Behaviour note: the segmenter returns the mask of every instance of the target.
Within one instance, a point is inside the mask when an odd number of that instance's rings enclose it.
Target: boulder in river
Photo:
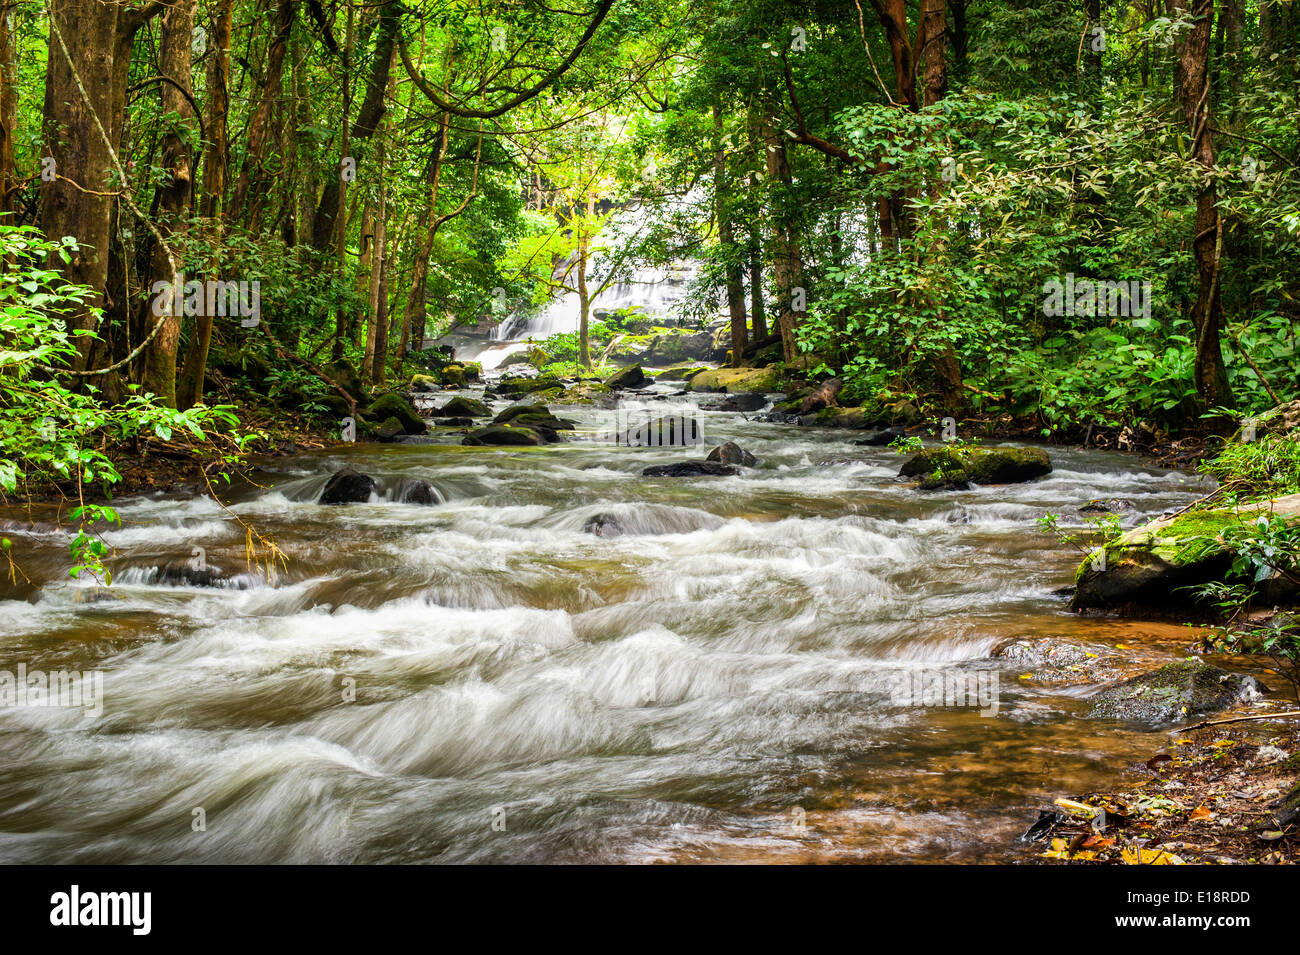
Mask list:
[[[423,420],[416,412],[409,398],[404,394],[390,392],[375,399],[365,411],[364,416],[372,422],[383,422],[390,418],[395,418],[401,423],[405,434],[424,434],[427,430],[427,426]]]
[[[378,483],[375,479],[348,466],[343,468],[329,478],[317,502],[323,505],[338,505],[368,502],[378,489]]]
[[[443,500],[439,492],[426,480],[418,478],[404,478],[395,486],[393,494],[393,500],[399,503],[429,505],[441,504]]]
[[[374,438],[382,443],[390,443],[396,441],[398,437],[406,434],[405,429],[401,421],[395,417],[389,417],[377,425],[373,432]]]
[[[640,364],[634,364],[617,372],[605,381],[606,386],[614,390],[640,388],[650,383]]]
[[[928,490],[968,486],[972,483],[980,485],[1022,483],[1050,473],[1053,468],[1046,453],[1042,448],[1003,448],[987,449],[945,446],[923,449],[903,464],[899,472],[900,477],[923,478],[922,488]]]
[[[510,397],[519,397],[523,395],[554,390],[557,394],[563,391],[563,383],[557,378],[550,376],[539,376],[537,377],[513,377],[503,378],[497,383],[496,390],[499,394]]]
[[[1300,520],[1300,493],[1230,510],[1200,510],[1152,521],[1127,532],[1087,556],[1077,569],[1071,609],[1081,610],[1139,604],[1157,608],[1186,605],[1195,598],[1186,588],[1223,580],[1230,570],[1234,558],[1223,537],[1229,528],[1252,520],[1254,515],[1266,511],[1287,521]],[[1282,576],[1257,581],[1257,588],[1266,600],[1285,600],[1296,592],[1296,587]]]
[[[646,467],[642,472],[642,476],[655,477],[733,476],[739,473],[737,467],[712,461],[686,461],[672,464]]]
[[[1254,677],[1232,673],[1209,665],[1196,658],[1173,663],[1106,688],[1095,696],[1089,718],[1110,719],[1166,725],[1220,711],[1238,703],[1259,701],[1266,689]]]
[[[430,416],[435,417],[491,417],[491,410],[485,403],[465,396],[455,396],[442,406],[431,411]]]
[[[717,462],[727,465],[735,465],[747,467],[752,467],[757,464],[757,460],[753,454],[743,449],[733,442],[729,441],[712,449],[708,455],[706,460],[710,462]]]
[[[759,411],[767,405],[767,397],[761,393],[739,393],[729,395],[716,405],[712,406],[707,410],[745,413]]]
[[[537,446],[544,443],[544,437],[533,429],[505,424],[493,424],[472,432],[463,439],[462,444],[469,446]]]
[[[704,371],[690,379],[689,389],[696,392],[761,393],[778,391],[778,376],[776,368],[768,368],[721,368]]]
[[[623,535],[626,531],[622,524],[616,516],[601,512],[587,519],[583,526],[583,531],[604,538],[609,538]]]
[[[408,386],[410,391],[417,393],[433,393],[441,390],[440,382],[433,376],[426,374],[420,374],[418,373],[413,375]]]
[[[622,436],[622,444],[634,447],[664,447],[697,445],[703,443],[703,432],[698,420],[692,417],[673,415],[665,415],[647,421],[626,431]]]
[[[466,383],[466,376],[464,367],[458,364],[449,364],[444,366],[441,372],[441,377],[443,388],[456,388],[463,387]]]
[[[865,437],[854,442],[854,445],[879,447],[888,445],[898,439],[906,436],[905,430],[900,427],[894,426],[871,432]]]

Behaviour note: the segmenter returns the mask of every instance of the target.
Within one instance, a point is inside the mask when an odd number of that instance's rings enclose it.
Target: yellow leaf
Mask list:
[[[1064,798],[1059,798],[1054,800],[1054,804],[1066,810],[1073,815],[1081,815],[1087,818],[1091,818],[1101,812],[1098,808]]]
[[[1189,820],[1196,820],[1209,819],[1213,817],[1213,812],[1202,805],[1193,810],[1188,816]]]
[[[1236,741],[1229,739],[1223,739],[1210,744],[1214,748],[1224,748],[1236,745]]]
[[[1124,864],[1135,865],[1180,865],[1185,863],[1180,857],[1163,850],[1149,849],[1125,848],[1121,853]]]

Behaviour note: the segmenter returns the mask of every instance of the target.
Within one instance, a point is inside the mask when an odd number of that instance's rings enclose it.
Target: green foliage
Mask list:
[[[23,484],[71,481],[79,485],[96,481],[107,488],[121,477],[109,453],[100,450],[102,444],[114,449],[130,438],[148,434],[167,441],[180,431],[196,442],[206,441],[206,429],[232,427],[238,423],[231,406],[196,406],[182,413],[155,403],[151,395],[130,394],[118,405],[101,401],[99,389],[91,383],[76,390],[56,373],[69,366],[77,351],[77,341],[90,342],[94,332],[67,333],[66,321],[89,296],[88,290],[64,283],[52,263],[56,258],[66,262],[76,247],[75,241],[49,242],[34,228],[0,226],[0,257],[15,263],[0,272],[0,408],[0,495],[15,494]]]

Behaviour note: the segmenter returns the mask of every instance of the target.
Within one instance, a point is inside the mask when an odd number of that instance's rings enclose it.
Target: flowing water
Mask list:
[[[1135,504],[1128,523],[1186,502],[1204,487],[1198,479],[1115,454],[1051,448],[1057,470],[1039,483],[924,496],[896,483],[897,453],[852,445],[854,434],[749,422],[739,414],[701,412],[708,443],[733,438],[761,460],[736,478],[643,479],[643,466],[702,456],[702,449],[630,448],[596,440],[597,413],[572,410],[587,433],[546,449],[483,449],[444,444],[354,447],[268,462],[253,486],[231,491],[228,511],[208,496],[120,500],[124,527],[105,535],[115,549],[112,587],[66,581],[67,535],[12,511],[5,531],[33,584],[0,603],[1,668],[103,671],[103,715],[43,706],[0,710],[0,862],[169,862],[992,861],[1024,858],[1014,839],[1050,797],[1104,785],[1160,745],[1149,732],[1080,721],[1088,694],[1117,671],[1182,656],[1193,637],[1185,628],[1074,617],[1052,591],[1069,583],[1077,557],[1034,525],[1047,509],[1076,524],[1088,499],[1121,497]],[[313,503],[330,473],[346,463],[384,479],[427,478],[446,500],[435,507],[376,501],[334,508]],[[896,694],[900,672],[996,673],[997,715],[968,706],[916,706]],[[1063,680],[1004,649],[1019,642],[1076,650],[1084,675]],[[247,565],[244,521],[275,540],[289,558],[274,580]],[[158,572],[198,558],[225,573],[219,586],[198,586]],[[586,532],[597,514],[608,534]]]

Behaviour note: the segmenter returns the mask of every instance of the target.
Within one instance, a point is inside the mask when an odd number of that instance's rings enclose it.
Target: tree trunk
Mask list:
[[[746,318],[742,267],[740,263],[740,251],[735,242],[731,216],[730,199],[726,167],[726,158],[722,142],[723,125],[720,107],[715,105],[713,115],[716,144],[714,177],[715,195],[715,210],[718,226],[719,245],[724,259],[725,281],[725,291],[730,321],[733,366],[740,365],[747,339]]]
[[[101,81],[114,75],[114,54],[121,7],[110,0],[51,0],[52,14],[67,47],[67,56],[52,28],[49,40],[45,90],[40,224],[47,237],[75,236],[80,247],[60,270],[66,282],[87,286],[93,291],[66,319],[69,332],[96,328],[95,310],[103,307],[107,274],[111,203],[109,150],[95,118],[107,131],[114,126],[113,83]],[[72,363],[78,371],[86,367],[91,344],[88,337],[75,338],[78,353]],[[77,87],[73,66],[87,95]]]
[[[777,328],[782,338],[784,358],[788,363],[798,356],[796,333],[797,321],[796,307],[803,304],[794,302],[795,295],[803,294],[803,275],[797,223],[790,199],[792,176],[783,140],[776,130],[775,117],[769,113],[764,119],[762,128],[766,146],[766,161],[767,175],[774,191],[773,226],[773,274],[777,295]]]
[[[1191,11],[1195,22],[1180,44],[1176,75],[1185,118],[1192,141],[1190,153],[1204,173],[1198,190],[1194,230],[1193,250],[1198,282],[1197,296],[1192,315],[1196,338],[1194,378],[1199,396],[1206,408],[1230,405],[1232,398],[1222,354],[1220,336],[1222,312],[1219,290],[1219,260],[1222,226],[1219,219],[1214,173],[1214,151],[1209,91],[1210,73],[1210,44],[1214,15],[1214,0],[1170,0],[1171,12]]]
[[[269,186],[269,175],[264,167],[270,136],[272,111],[281,89],[285,54],[295,17],[296,0],[278,0],[276,20],[276,32],[269,46],[267,66],[263,76],[263,85],[257,107],[249,122],[248,147],[231,203],[231,211],[256,231]]]
[[[356,119],[348,130],[349,154],[340,158],[352,160],[352,170],[359,170],[369,141],[376,130],[386,111],[385,99],[395,50],[400,6],[396,0],[386,0],[379,13],[380,19],[375,32],[375,44],[370,73],[367,78],[366,93]],[[342,177],[336,173],[328,179],[318,202],[313,222],[312,247],[319,250],[328,250],[333,239],[339,208],[339,194],[342,188]]]
[[[162,114],[179,116],[180,122],[190,125],[196,119],[191,103],[191,46],[196,0],[175,0],[163,13],[158,66],[170,82],[159,84]],[[190,149],[182,135],[172,125],[162,139],[160,165],[169,177],[155,189],[155,214],[157,227],[164,237],[183,230],[194,187],[193,163]],[[182,312],[179,307],[166,309],[163,328],[146,349],[143,388],[173,408],[177,404],[176,381],[177,352],[180,339]],[[172,282],[174,266],[165,247],[160,243],[153,248],[149,289],[158,281]],[[184,294],[181,290],[174,289],[174,295]]]
[[[228,146],[227,120],[229,101],[230,50],[232,36],[233,0],[219,0],[213,19],[214,28],[207,72],[207,140],[204,148],[201,212],[216,247],[220,247],[224,230],[222,221]],[[210,346],[214,318],[205,311],[197,319],[189,341],[177,386],[177,406],[183,410],[202,402],[207,358]],[[210,278],[220,278],[221,261],[216,257],[210,265]]]

